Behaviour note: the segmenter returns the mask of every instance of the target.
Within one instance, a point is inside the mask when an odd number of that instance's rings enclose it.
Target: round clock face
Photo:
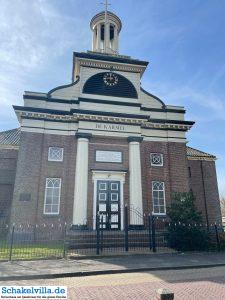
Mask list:
[[[106,73],[103,78],[104,83],[108,86],[113,86],[117,84],[118,83],[118,79],[117,75],[111,72],[110,73]]]

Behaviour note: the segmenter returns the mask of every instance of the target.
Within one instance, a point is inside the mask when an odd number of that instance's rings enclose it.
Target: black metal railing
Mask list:
[[[85,228],[79,230],[70,224],[62,224],[58,223],[50,224],[40,224],[36,225],[32,224],[4,224],[0,226],[0,260],[15,260],[53,258],[66,258],[87,255],[95,255],[139,252],[154,253],[169,253],[179,251],[180,247],[177,235],[181,232],[190,232],[191,229],[197,229],[206,236],[207,242],[201,250],[210,251],[225,251],[225,235],[222,225],[214,223],[208,227],[202,224],[192,224],[172,223],[165,217],[156,216],[149,214],[142,215],[138,212],[125,206],[122,213],[123,217],[120,230],[113,230],[105,229],[103,225],[103,215],[97,214],[91,225],[95,223],[95,231],[92,226]],[[191,250],[195,249],[195,245],[191,245]]]

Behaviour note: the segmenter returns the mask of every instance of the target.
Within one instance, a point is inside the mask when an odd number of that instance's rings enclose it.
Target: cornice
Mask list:
[[[71,104],[79,104],[80,102],[95,103],[99,103],[109,105],[123,106],[127,106],[140,107],[140,110],[154,112],[166,112],[179,113],[184,114],[186,111],[183,109],[160,108],[152,108],[143,106],[141,103],[126,102],[122,101],[105,100],[101,99],[89,98],[78,97],[78,99],[77,100],[73,99],[72,100],[56,98],[48,98],[47,95],[43,96],[35,95],[29,95],[25,94],[24,96],[23,94],[23,99],[44,101],[56,103]],[[158,98],[156,97],[152,95],[152,97]]]
[[[14,145],[0,144],[0,150],[4,150],[2,149],[7,150],[19,150],[19,144],[18,146]]]
[[[70,115],[65,115],[53,114],[43,113],[31,112],[27,112],[23,111],[25,112],[19,112],[20,117],[23,118],[40,120],[49,121],[57,121],[55,122],[61,121],[68,122],[72,121],[76,121],[77,120],[76,116]]]
[[[150,116],[148,115],[135,114],[123,113],[119,113],[115,112],[91,110],[81,109],[71,109],[70,113],[71,112],[73,114],[92,115],[93,116],[104,116],[116,118],[138,119],[145,120],[149,120]]]
[[[179,124],[179,122],[173,121],[174,123],[165,122],[161,123],[149,121],[145,119],[133,118],[119,117],[110,116],[94,115],[82,113],[75,113],[72,115],[62,115],[56,114],[40,113],[34,112],[20,111],[19,113],[21,118],[47,121],[60,122],[77,122],[81,121],[94,122],[112,123],[129,125],[133,125],[140,126],[145,129],[164,130],[184,131],[188,131],[192,126],[191,124]]]
[[[162,130],[162,129],[166,130],[171,129],[169,130],[182,131],[187,131],[191,129],[192,125],[187,125],[175,124],[165,123],[163,124],[161,123],[145,122],[142,126],[142,128],[149,129],[158,129]]]
[[[76,132],[75,136],[77,139],[84,138],[90,140],[92,136],[93,135],[89,133],[77,132]]]
[[[111,63],[115,63],[126,64],[142,66],[146,68],[149,62],[131,58],[127,56],[115,55],[111,55],[95,52],[74,52],[73,54],[75,58],[84,59],[94,60],[98,61],[102,61]]]
[[[105,11],[101,11],[103,12],[100,12],[93,17],[90,22],[90,26],[91,30],[93,30],[95,25],[100,21],[104,20],[105,18]],[[122,28],[122,23],[119,17],[113,13],[109,11],[107,11],[108,17],[109,19],[110,17],[110,20],[115,22],[116,23],[118,27],[118,31],[120,32]]]
[[[143,141],[143,137],[137,136],[129,136],[127,139],[128,143],[135,142],[141,143]]]
[[[175,124],[190,125],[191,125],[191,126],[195,124],[195,122],[193,121],[177,120],[161,119],[153,119],[153,117],[150,121],[153,123],[162,123],[167,124],[165,123]]]
[[[137,67],[119,63],[111,62],[105,62],[107,61],[99,62],[94,60],[94,61],[90,59],[80,59],[80,66],[85,67],[101,69],[104,69],[116,71],[130,72],[135,73],[141,73],[144,71],[145,67]]]
[[[195,156],[187,156],[188,161],[189,160],[202,161],[215,161],[218,160],[214,157],[205,157],[197,156],[199,157]]]

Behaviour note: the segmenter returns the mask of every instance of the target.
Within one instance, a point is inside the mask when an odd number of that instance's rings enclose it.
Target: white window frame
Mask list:
[[[166,214],[166,207],[165,192],[165,183],[162,181],[158,181],[154,180],[156,181],[152,181],[152,205],[153,209],[152,214],[154,215],[158,215],[165,216]],[[153,192],[155,191],[157,191],[153,189],[154,183],[158,183],[159,182],[163,184],[163,190],[157,190],[158,191],[163,191],[164,205],[164,213],[158,213],[154,212],[154,199]]]
[[[46,178],[45,191],[44,206],[43,211],[44,215],[59,215],[60,209],[61,192],[61,182],[62,182],[61,178]],[[58,211],[56,212],[47,212],[45,211],[46,207],[46,205],[50,205],[46,203],[47,193],[47,189],[51,188],[47,186],[48,180],[52,180],[54,179],[58,179],[60,183],[59,184],[59,188],[58,186],[59,192],[59,196],[58,207]],[[54,204],[49,204],[52,205]]]
[[[162,167],[164,164],[163,154],[161,153],[150,153],[150,160],[151,166],[160,167]],[[154,164],[152,161],[152,156],[155,155],[160,155],[161,159],[161,164]]]
[[[63,147],[51,146],[50,148],[49,146],[48,153],[48,161],[62,162],[63,160],[64,152],[64,148]],[[62,150],[62,155],[61,159],[53,159],[50,157],[50,153],[51,149],[54,149],[52,148],[57,148]]]
[[[94,184],[93,203],[93,229],[96,230],[96,216],[97,210],[96,212],[97,204],[96,202],[97,198],[97,182],[98,180],[113,181],[120,181],[120,207],[119,209],[121,209],[121,230],[125,229],[124,228],[124,212],[121,208],[124,207],[124,190],[125,178],[126,172],[114,171],[92,171],[92,180]]]

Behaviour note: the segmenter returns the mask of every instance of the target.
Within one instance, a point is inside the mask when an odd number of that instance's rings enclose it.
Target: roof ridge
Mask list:
[[[16,128],[12,129],[0,132],[0,145],[4,146],[2,147],[9,146],[18,146],[20,142],[20,132],[21,132],[20,128]]]
[[[216,159],[216,156],[211,154],[197,149],[189,146],[185,146],[187,147],[187,156],[192,157],[207,157],[209,158]]]
[[[214,156],[211,154],[198,149],[188,146],[187,147],[194,150],[208,155],[211,155]]]
[[[0,131],[0,134],[12,131],[18,131],[16,130],[20,131],[20,127],[16,128],[15,128],[3,131]]]

